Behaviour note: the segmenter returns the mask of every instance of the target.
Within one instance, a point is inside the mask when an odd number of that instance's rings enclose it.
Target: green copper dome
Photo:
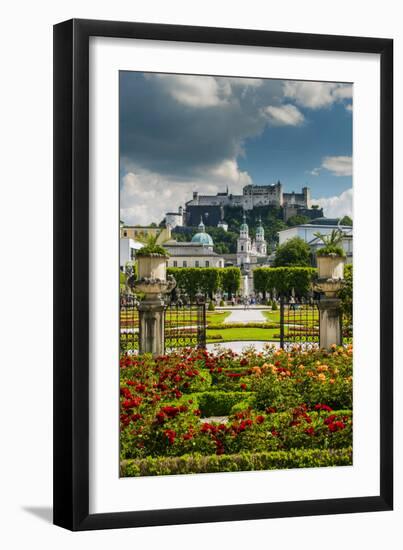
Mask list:
[[[191,240],[192,243],[202,244],[208,246],[212,246],[214,245],[213,240],[210,235],[205,232],[205,227],[203,222],[201,218],[201,221],[198,227],[199,231],[199,232],[194,235]]]
[[[206,245],[213,246],[213,241],[210,235],[206,233],[196,233],[192,238],[191,242],[193,243],[197,243]]]

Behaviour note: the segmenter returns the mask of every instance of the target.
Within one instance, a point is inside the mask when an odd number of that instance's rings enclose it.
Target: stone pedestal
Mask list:
[[[318,302],[319,312],[320,334],[320,348],[330,348],[333,344],[342,345],[341,314],[341,300],[337,298],[330,298],[324,297]]]
[[[320,335],[320,348],[329,348],[333,345],[342,345],[342,324],[341,301],[337,296],[340,289],[341,289],[344,275],[344,258],[333,254],[326,256],[317,256],[318,270],[318,279],[314,284],[314,290],[321,293],[322,297],[318,303],[319,313]]]
[[[139,315],[139,325],[140,329],[139,334],[139,350],[140,354],[146,353],[150,353],[154,355],[162,355],[164,352],[164,314],[165,308],[164,301],[160,299],[150,301],[146,299],[138,305]]]

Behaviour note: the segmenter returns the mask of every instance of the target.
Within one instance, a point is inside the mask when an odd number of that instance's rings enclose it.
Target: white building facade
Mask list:
[[[352,263],[353,255],[353,227],[338,224],[336,219],[333,223],[326,224],[322,223],[315,223],[315,219],[311,224],[304,224],[286,229],[278,232],[279,238],[279,245],[283,244],[294,237],[298,237],[308,244],[313,252],[315,252],[324,246],[323,242],[314,234],[319,232],[323,235],[329,235],[334,230],[341,230],[343,234],[341,245],[346,254],[346,263]]]
[[[123,272],[127,263],[135,261],[136,252],[144,246],[143,244],[134,240],[130,238],[120,238],[120,268]]]
[[[164,243],[164,247],[170,255],[167,261],[169,267],[179,267],[184,268],[188,267],[197,268],[202,268],[214,267],[219,268],[224,267],[224,258],[213,251],[214,244],[210,235],[206,233],[202,219],[198,227],[199,231],[193,237],[191,242],[180,242],[173,240],[168,241]]]
[[[260,219],[259,224],[256,230],[256,238],[254,241],[249,235],[249,229],[247,224],[245,214],[244,217],[243,222],[240,228],[240,234],[237,240],[237,266],[246,266],[257,263],[260,259],[264,260],[267,256],[267,244],[264,238],[264,229]]]

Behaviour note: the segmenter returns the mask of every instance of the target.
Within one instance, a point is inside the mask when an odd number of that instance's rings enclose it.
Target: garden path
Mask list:
[[[224,324],[229,323],[246,323],[265,322],[266,318],[263,315],[262,310],[258,309],[250,308],[252,309],[233,309],[228,317],[224,320]]]

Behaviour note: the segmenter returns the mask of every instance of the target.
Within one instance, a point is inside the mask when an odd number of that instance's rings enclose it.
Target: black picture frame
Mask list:
[[[318,35],[223,28],[216,28],[73,19],[54,26],[54,524],[72,530],[84,530],[224,521],[391,510],[393,505],[393,270],[393,41],[389,39]],[[94,514],[89,514],[89,245],[89,41],[92,36],[285,48],[381,54],[380,192],[381,235],[380,352],[380,490],[378,495],[352,498],[266,503]]]

